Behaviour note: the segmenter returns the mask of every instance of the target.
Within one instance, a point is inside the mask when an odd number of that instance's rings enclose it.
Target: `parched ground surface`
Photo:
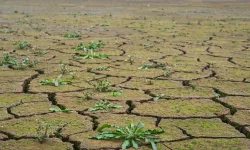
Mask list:
[[[130,122],[134,123],[143,122],[146,128],[163,128],[166,132],[161,135],[161,141],[157,145],[159,150],[250,150],[250,82],[250,3],[245,1],[226,2],[192,1],[161,1],[157,0],[133,1],[126,0],[122,1],[101,0],[97,1],[77,0],[72,1],[46,0],[33,1],[29,0],[0,0],[0,53],[7,52],[16,57],[20,61],[27,57],[40,62],[37,66],[23,70],[17,70],[4,66],[0,66],[0,150],[80,150],[102,150],[121,149],[121,141],[114,141],[92,140],[87,137],[97,134],[96,128],[105,123],[115,124],[124,126]],[[109,55],[109,59],[77,59],[73,57],[77,52],[71,49],[82,42],[86,43],[103,39],[105,46],[95,51]],[[40,80],[47,78],[54,79],[61,73],[60,64],[66,64],[71,71],[76,73],[77,77],[72,80],[72,84],[57,87],[39,84]],[[53,125],[49,128],[50,136],[45,143],[41,144],[36,141],[38,122],[48,122]],[[87,111],[102,99],[105,99],[124,107],[107,111]],[[96,92],[91,84],[101,80],[107,80],[111,82],[110,92]],[[31,47],[21,50],[12,44],[19,41],[26,41],[30,43]],[[50,108],[55,108],[63,106],[72,111],[68,113],[50,111]],[[81,35],[77,38],[66,38],[62,35],[75,31]],[[101,71],[90,69],[107,65],[110,69]],[[112,90],[120,90],[122,95],[116,96],[112,95]],[[137,68],[146,64],[154,67],[140,70]],[[83,98],[86,92],[90,93],[91,98],[87,100]],[[142,144],[140,148],[144,150],[151,149],[149,146]],[[64,74],[63,79],[71,78],[69,74]],[[157,100],[154,97],[165,94]],[[162,70],[167,66],[167,71]]]

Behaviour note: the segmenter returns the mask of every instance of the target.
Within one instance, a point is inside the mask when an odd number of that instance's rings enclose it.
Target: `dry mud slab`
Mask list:
[[[160,136],[161,140],[157,145],[159,150],[250,150],[250,16],[250,3],[246,1],[201,1],[197,0],[183,1],[147,0],[75,0],[71,1],[25,0],[12,1],[0,0],[0,49],[1,53],[0,74],[0,150],[113,150],[121,149],[122,141],[97,140],[89,139],[89,136],[98,134],[96,129],[105,123],[115,124],[123,126],[129,123],[143,122],[146,128],[161,128],[166,132]],[[105,45],[95,50],[95,53],[107,54],[105,58],[85,59],[75,57],[82,53],[88,53],[82,50],[76,51],[72,49],[80,44],[103,40]],[[37,136],[38,121],[50,123],[47,140],[42,144],[38,143]],[[118,109],[87,111],[102,99],[107,100],[123,107]],[[38,82],[44,79],[56,79],[60,73],[65,73],[60,80],[71,80],[70,84],[57,86],[51,85],[42,85]],[[105,80],[109,81],[110,85],[108,92],[98,92],[93,85]],[[24,58],[38,61],[37,65],[22,68],[21,63]],[[32,45],[23,48],[17,47],[15,43],[26,41]],[[64,34],[75,32],[80,35],[75,38],[65,38]],[[12,59],[19,62],[19,66],[5,64]],[[67,108],[69,112],[54,112],[51,108],[59,110],[63,107]],[[149,145],[141,144],[139,149],[144,150],[152,149]],[[119,95],[113,95],[115,90],[120,91]],[[3,55],[8,54],[9,58]]]

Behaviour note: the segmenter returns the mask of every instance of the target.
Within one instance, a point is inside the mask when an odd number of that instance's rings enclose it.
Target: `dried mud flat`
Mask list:
[[[130,122],[136,123],[140,121],[144,123],[146,128],[162,128],[166,132],[160,136],[161,140],[156,146],[161,150],[250,150],[250,10],[250,3],[245,1],[230,2],[198,1],[159,1],[155,0],[135,1],[124,0],[116,1],[107,0],[93,1],[61,1],[57,0],[49,1],[42,1],[22,0],[14,1],[0,0],[0,44],[1,56],[5,51],[20,61],[24,58],[36,59],[39,63],[35,66],[21,71],[11,67],[0,65],[0,150],[70,150],[101,150],[121,149],[122,141],[97,140],[89,139],[88,136],[97,134],[96,128],[105,123],[124,125]],[[77,52],[72,49],[82,42],[86,43],[101,40],[106,44],[96,51],[108,55],[107,59],[77,59],[73,57]],[[61,73],[60,64],[64,64],[78,76],[70,84],[57,86],[40,85],[39,81],[46,78],[54,79]],[[50,137],[41,145],[36,138],[37,134],[36,130],[38,121],[50,122],[53,126],[49,128]],[[87,110],[102,99],[105,99],[124,107],[105,111],[89,111]],[[91,84],[105,79],[111,83],[110,90],[119,90],[122,95],[114,96],[111,91],[105,92],[96,92]],[[19,41],[26,41],[32,45],[27,48],[19,49],[13,44]],[[71,111],[67,113],[50,111],[50,108],[57,108],[63,106]],[[81,37],[73,38],[65,38],[64,33],[78,32]],[[90,68],[107,66],[109,70],[99,70]],[[142,144],[139,149],[146,150],[152,147]],[[85,92],[91,93],[89,99],[83,99]],[[137,68],[144,65],[142,69]],[[71,76],[66,74],[65,78]]]

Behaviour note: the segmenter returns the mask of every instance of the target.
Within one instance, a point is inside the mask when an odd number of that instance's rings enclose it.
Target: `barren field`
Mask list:
[[[89,138],[102,133],[98,129],[105,124],[111,124],[123,127],[132,124],[136,125],[140,122],[144,124],[143,130],[151,129],[155,131],[163,131],[155,141],[158,150],[250,150],[250,17],[250,1],[245,1],[177,0],[73,0],[0,0],[0,129],[0,150],[119,150],[127,143],[122,139],[97,139]],[[152,149],[150,142],[136,141],[140,150],[148,150]],[[126,145],[132,149],[137,146],[133,142]]]

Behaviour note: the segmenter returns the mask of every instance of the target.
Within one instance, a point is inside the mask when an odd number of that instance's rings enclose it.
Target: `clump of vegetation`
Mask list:
[[[109,90],[110,82],[106,80],[98,80],[96,84],[93,84],[94,87],[97,91],[102,92],[107,92]]]
[[[108,58],[108,55],[100,53],[97,53],[93,52],[92,48],[88,53],[78,54],[77,53],[75,57],[77,58],[88,59],[95,59],[93,58],[101,59]]]
[[[73,50],[77,50],[75,51],[80,50],[86,51],[93,50],[97,50],[95,49],[100,48],[105,45],[103,41],[101,40],[97,41],[99,42],[93,42],[95,41],[89,42],[89,43],[85,45],[86,44],[81,43],[74,48],[73,49]]]
[[[40,56],[45,55],[47,52],[45,50],[41,49],[35,49],[35,50],[31,52],[34,54]]]
[[[79,75],[75,72],[70,72],[69,74],[71,79],[75,79],[79,77]]]
[[[149,79],[145,79],[145,83],[148,85],[153,85],[153,81]]]
[[[144,143],[142,142],[149,143],[150,143],[153,149],[153,150],[157,150],[156,142],[158,142],[159,138],[158,134],[161,134],[165,132],[161,129],[149,129],[145,130],[143,129],[144,125],[142,122],[140,122],[136,125],[132,123],[124,127],[119,126],[110,124],[103,124],[99,129],[98,127],[99,134],[95,136],[91,136],[90,138],[92,139],[96,139],[100,140],[102,139],[106,140],[109,139],[113,140],[116,139],[123,140],[122,149],[127,149],[125,148],[133,147],[138,150],[139,146],[137,143],[137,142]],[[111,128],[113,129],[108,129],[105,128]],[[102,129],[106,129],[105,131]]]
[[[21,23],[28,24],[28,21],[27,20],[19,19],[15,21],[17,22],[15,23]]]
[[[104,71],[109,69],[109,67],[107,66],[99,66],[101,67],[96,67],[91,69],[91,71]]]
[[[135,59],[131,56],[129,54],[128,59],[125,60],[125,61],[130,63],[130,65],[133,65],[135,61]]]
[[[162,69],[163,71],[163,76],[165,77],[169,76],[170,72],[171,72],[169,67],[166,67]]]
[[[39,81],[40,84],[43,85],[50,85],[58,87],[58,86],[63,85],[71,84],[72,82],[68,80],[67,81],[65,80],[61,80],[59,79],[63,76],[62,75],[61,73],[56,79],[44,79]]]
[[[161,63],[156,63],[158,64],[145,64],[141,66],[138,67],[139,70],[144,70],[152,68],[156,68],[163,69],[163,70],[167,68],[165,64]]]
[[[65,75],[63,74],[67,74],[71,72],[71,70],[70,70],[68,65],[64,64],[60,64],[59,67],[59,72],[60,70],[61,74]]]
[[[5,28],[4,30],[0,30],[0,33],[13,33],[17,32],[17,31]]]
[[[48,109],[51,111],[58,112],[63,112],[68,113],[69,111],[65,106],[61,105],[57,106],[60,108],[52,108]]]
[[[73,32],[71,33],[65,33],[64,36],[66,38],[75,38],[80,37],[80,34],[76,33],[77,32]]]
[[[12,67],[15,69],[19,70],[23,70],[29,68],[35,67],[38,63],[38,61],[36,60],[31,60],[28,58],[24,58],[21,63],[19,63]]]
[[[140,44],[140,46],[148,47],[152,47],[152,45],[150,44]]]
[[[118,90],[114,90],[112,93],[112,96],[116,97],[121,95],[122,93],[122,92]]]
[[[149,64],[145,64],[143,65],[138,67],[139,70],[144,70],[152,68],[154,68],[153,65]]]
[[[100,102],[95,104],[94,107],[88,109],[88,111],[93,111],[102,110],[106,110],[107,111],[113,108],[121,108],[122,106],[112,103],[106,100]]]
[[[31,68],[37,65],[38,63],[38,61],[36,60],[30,60],[29,58],[25,58],[22,60],[23,61],[19,63],[15,57],[13,56],[11,56],[7,53],[3,53],[1,58],[0,65],[1,66],[8,66],[14,68],[12,69],[22,70],[27,68]]]
[[[175,28],[176,26],[177,25],[172,25],[172,26],[164,28],[166,30],[171,30]]]
[[[10,56],[9,54],[4,52],[1,57],[0,66],[8,66],[17,65],[18,63],[18,62],[14,56]]]
[[[49,127],[52,125],[46,122],[38,122],[38,127],[36,128],[37,134],[36,139],[37,137],[38,142],[43,143],[47,140],[45,139],[49,137],[49,132],[48,134]]]
[[[31,44],[25,41],[20,41],[18,42],[17,42],[13,45],[16,45],[18,49],[23,49],[31,47]]]
[[[111,25],[107,24],[101,24],[100,26],[104,27],[109,26]]]
[[[92,98],[92,94],[88,92],[84,92],[83,94],[85,95],[81,98],[84,100],[88,100]]]
[[[156,94],[153,99],[155,101],[156,101],[162,98],[169,98],[169,96],[167,96],[164,94]]]

